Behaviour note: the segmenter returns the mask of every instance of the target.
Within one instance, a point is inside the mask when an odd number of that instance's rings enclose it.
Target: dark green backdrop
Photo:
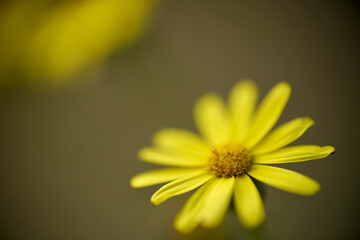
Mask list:
[[[129,180],[134,174],[155,167],[136,160],[137,149],[149,144],[153,133],[163,127],[177,127],[195,131],[192,117],[192,107],[195,100],[204,93],[217,92],[225,97],[234,83],[243,78],[253,78],[258,84],[262,96],[279,81],[288,81],[293,88],[292,96],[279,123],[301,116],[311,116],[317,123],[296,143],[303,144],[334,145],[337,152],[326,159],[284,166],[311,176],[322,184],[322,190],[314,197],[297,196],[268,187],[265,202],[267,216],[265,229],[268,239],[356,239],[358,234],[359,199],[359,109],[360,53],[359,40],[360,18],[359,5],[354,1],[174,1],[161,1],[157,9],[155,22],[147,36],[126,52],[113,53],[103,71],[95,75],[86,72],[67,86],[54,90],[14,88],[2,90],[0,99],[0,239],[189,239],[204,237],[209,233],[200,231],[184,237],[173,231],[172,220],[190,194],[174,198],[155,208],[149,201],[151,194],[158,188],[130,189]],[[225,236],[242,239],[249,237],[233,214],[228,213],[223,226],[211,232],[207,239]]]

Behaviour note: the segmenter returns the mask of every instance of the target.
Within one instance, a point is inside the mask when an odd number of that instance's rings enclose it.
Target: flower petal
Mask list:
[[[290,170],[269,166],[258,165],[253,165],[248,173],[248,174],[260,181],[265,183],[276,188],[293,193],[297,194],[306,195],[313,195],[320,190],[320,184],[312,179],[301,174]]]
[[[161,130],[156,133],[153,139],[154,144],[161,147],[169,148],[174,149],[180,151],[192,153],[203,156],[208,156],[211,146],[207,145],[198,135],[184,130],[171,128]]]
[[[148,147],[141,149],[138,154],[138,157],[143,161],[161,165],[174,166],[192,167],[203,166],[206,164],[207,158],[191,154],[180,152],[166,151],[163,149],[156,148],[152,147]]]
[[[250,229],[256,228],[263,222],[265,217],[265,213],[262,200],[259,192],[257,188],[253,182],[248,175],[244,174],[243,175],[236,177],[235,187],[234,194],[234,201],[237,215],[240,220],[245,228]]]
[[[243,80],[236,84],[233,88],[229,96],[229,101],[228,99],[230,109],[231,117],[231,135],[232,141],[242,141],[244,137],[249,124],[256,105],[258,92],[256,85],[252,81],[248,80]]]
[[[324,158],[335,151],[334,147],[330,146],[326,146],[322,147],[313,145],[304,145],[300,146],[293,146],[280,149],[274,152],[269,153],[260,155],[253,156],[252,160],[254,163],[269,164],[289,163],[307,161],[311,160]]]
[[[254,119],[249,128],[244,140],[244,144],[250,149],[254,146],[269,132],[276,122],[280,116],[287,102],[290,95],[291,90],[290,86],[286,83],[282,82],[273,87],[264,99],[255,114]]]
[[[228,117],[224,103],[221,98],[216,95],[209,94],[204,96],[197,101],[195,105],[194,111],[195,121],[199,131],[209,142],[211,145],[215,145],[224,142],[228,140],[229,132],[229,123]]]
[[[201,224],[205,227],[216,227],[221,223],[230,203],[234,187],[235,180],[233,176],[230,178],[216,178],[212,184],[209,188],[210,189],[203,209],[204,218]]]
[[[199,168],[164,168],[162,169],[158,169],[141,173],[135,176],[131,179],[130,183],[133,188],[137,188],[149,186],[167,182],[183,177],[187,175],[190,175],[199,170]]]
[[[235,188],[234,192],[235,192],[234,200],[236,212],[241,222],[245,228],[249,229],[253,229],[259,226],[265,220],[265,215],[264,206],[259,192],[253,181],[252,181],[248,175],[244,174],[243,175],[236,177]]]
[[[203,218],[203,208],[206,199],[209,192],[209,187],[214,179],[207,182],[198,189],[185,204],[179,213],[176,217],[174,223],[175,228],[184,234],[192,232],[201,222]]]
[[[298,118],[288,122],[282,125],[274,130],[258,144],[252,149],[252,154],[256,155],[257,154],[261,154],[270,152],[279,149],[284,146],[285,146],[294,141],[304,134],[307,129],[315,123],[311,118],[305,117],[303,118]]]
[[[165,201],[170,198],[190,191],[200,186],[206,182],[214,176],[210,174],[209,174],[207,170],[203,169],[190,175],[183,178],[178,179],[165,185],[152,195],[151,200],[153,204],[157,205]]]

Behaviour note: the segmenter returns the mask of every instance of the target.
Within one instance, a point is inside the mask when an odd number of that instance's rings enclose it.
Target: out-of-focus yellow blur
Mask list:
[[[142,36],[148,27],[155,0],[97,0],[67,1],[38,0],[34,1],[7,1],[1,4],[0,11],[0,84],[4,86],[14,81],[25,80],[29,82],[47,81],[53,84],[64,83],[80,70],[90,66],[96,66],[115,50],[128,47]]]

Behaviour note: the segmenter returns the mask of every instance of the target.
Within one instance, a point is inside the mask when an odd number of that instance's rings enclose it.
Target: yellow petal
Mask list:
[[[246,135],[244,140],[244,144],[250,149],[254,146],[269,132],[276,122],[280,116],[287,102],[290,95],[291,90],[290,86],[286,83],[282,82],[273,87],[267,95],[263,100],[257,111]]]
[[[143,161],[152,163],[157,164],[171,166],[175,166],[192,167],[203,166],[206,164],[207,158],[205,158],[194,155],[181,152],[166,151],[163,149],[155,148],[151,147],[148,147],[141,149],[138,154],[139,159]]]
[[[263,204],[261,197],[257,188],[253,182],[248,175],[244,174],[243,175],[236,177],[235,187],[234,194],[234,201],[237,215],[244,227],[248,229],[252,229],[257,227],[264,221],[265,215]]]
[[[334,147],[330,146],[326,146],[322,147],[313,145],[304,145],[300,146],[293,146],[280,149],[274,152],[269,153],[260,155],[253,156],[252,160],[254,163],[269,164],[287,163],[307,161],[311,160],[324,158],[335,151]]]
[[[304,134],[307,129],[315,123],[311,118],[305,117],[303,118],[298,118],[288,122],[282,125],[274,130],[258,144],[252,149],[252,154],[256,155],[257,154],[261,154],[270,152],[279,149],[284,146],[285,146],[294,141]]]
[[[233,88],[229,96],[229,104],[231,116],[231,135],[232,141],[242,141],[250,122],[253,113],[256,105],[258,92],[256,85],[252,81],[248,80],[243,80],[236,84]]]
[[[153,139],[154,144],[161,147],[169,148],[202,156],[208,156],[211,148],[211,146],[207,145],[199,136],[193,133],[184,130],[171,128],[166,128],[168,129],[163,129],[156,133]]]
[[[228,141],[229,131],[229,122],[228,115],[224,103],[221,98],[216,95],[209,94],[204,96],[197,101],[195,105],[194,112],[195,121],[199,131],[204,137],[208,140],[209,144],[214,145]]]
[[[216,178],[212,185],[209,187],[209,191],[204,207],[203,211],[204,217],[203,221],[201,224],[205,227],[216,227],[221,223],[230,203],[234,187],[235,180],[233,176],[229,178]]]
[[[260,181],[265,183],[276,188],[293,193],[297,194],[306,195],[313,195],[320,190],[320,184],[312,179],[301,174],[296,172],[285,169],[270,166],[258,165],[253,165],[248,173],[248,174]]]
[[[203,209],[207,195],[209,191],[209,187],[214,179],[212,179],[200,187],[191,197],[186,203],[176,217],[174,223],[175,228],[179,231],[185,234],[193,231],[201,222],[203,218]]]
[[[192,174],[200,169],[198,168],[166,168],[162,169],[158,169],[141,173],[135,176],[131,179],[130,183],[133,188],[137,188],[149,186],[167,182]]]
[[[209,175],[208,171],[203,169],[204,170],[199,170],[193,174],[176,180],[165,185],[152,195],[151,200],[153,204],[157,205],[165,201],[170,198],[190,191],[200,186],[206,182],[214,176],[210,174]]]

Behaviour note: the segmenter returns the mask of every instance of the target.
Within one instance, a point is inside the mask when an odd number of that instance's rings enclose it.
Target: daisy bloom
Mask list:
[[[300,145],[284,147],[300,137],[314,122],[311,118],[307,117],[296,118],[270,131],[278,120],[290,96],[291,88],[287,83],[282,82],[273,87],[256,109],[258,91],[253,82],[245,80],[236,84],[229,95],[227,107],[219,96],[212,94],[205,95],[196,102],[194,110],[195,121],[200,134],[199,135],[183,130],[170,128],[161,130],[155,134],[153,141],[154,146],[144,148],[139,151],[139,158],[144,161],[156,164],[164,165],[168,167],[150,171],[136,175],[131,180],[131,186],[135,188],[144,187],[157,184],[167,183],[151,196],[151,202],[157,205],[172,197],[185,193],[198,188],[186,203],[175,219],[174,225],[176,229],[183,233],[189,233],[200,225],[204,227],[216,227],[221,223],[232,199],[239,219],[245,228],[250,229],[258,227],[264,220],[265,214],[262,200],[258,190],[252,179],[256,179],[273,187],[289,192],[302,195],[312,195],[319,191],[320,187],[319,183],[308,177],[296,172],[268,165],[273,164],[300,162],[324,158],[336,150],[331,146]]]

